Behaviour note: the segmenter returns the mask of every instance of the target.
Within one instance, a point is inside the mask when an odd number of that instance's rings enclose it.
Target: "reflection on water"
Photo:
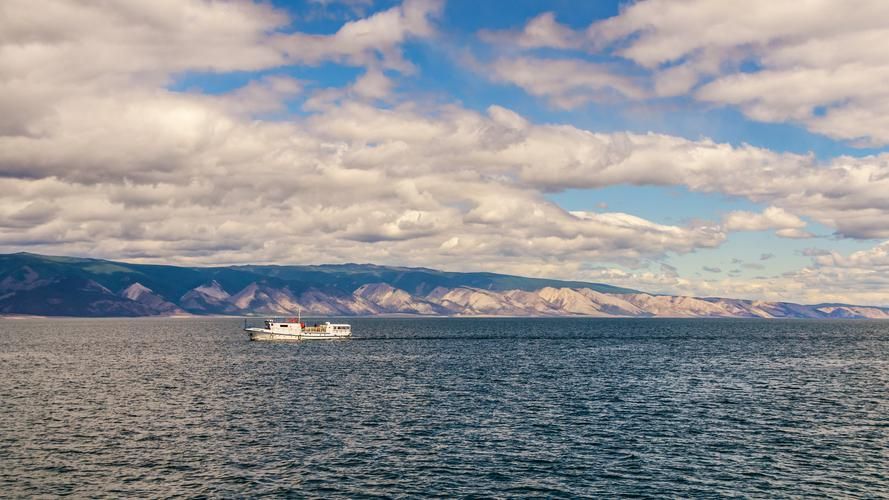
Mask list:
[[[625,495],[880,496],[889,488],[889,323],[719,320],[465,319],[351,319],[356,339],[342,342],[249,343],[235,319],[0,320],[0,491],[9,496],[74,494],[78,496],[301,494],[318,496],[391,495],[602,496]]]

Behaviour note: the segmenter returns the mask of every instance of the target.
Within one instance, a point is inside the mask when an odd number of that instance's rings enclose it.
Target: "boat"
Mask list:
[[[321,324],[316,323],[310,327],[301,321],[301,317],[295,318],[272,318],[264,320],[263,327],[249,327],[245,319],[244,331],[249,332],[251,341],[289,341],[312,340],[328,340],[343,339],[351,337],[351,326],[347,324],[335,324],[328,321]]]

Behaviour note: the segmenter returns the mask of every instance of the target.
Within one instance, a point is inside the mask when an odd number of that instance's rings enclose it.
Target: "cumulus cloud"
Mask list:
[[[889,56],[879,48],[889,34],[889,28],[884,21],[889,13],[889,4],[876,0],[860,0],[846,4],[839,14],[835,3],[819,0],[800,5],[762,0],[743,3],[716,3],[704,1],[677,2],[651,0],[630,5],[619,16],[591,25],[588,33],[601,46],[611,46],[620,55],[654,71],[657,75],[704,83],[693,93],[700,100],[737,106],[750,117],[763,121],[796,121],[817,132],[841,139],[862,140],[878,144],[889,144],[889,121],[885,118],[889,105],[889,94],[883,84],[889,71]],[[755,62],[756,69],[741,71],[742,63]]]
[[[847,255],[836,252],[813,252],[812,265],[781,277],[788,281],[797,283],[803,287],[803,296],[810,301],[856,303],[855,304],[889,306],[885,292],[889,287],[889,241],[884,241],[871,248],[853,252]]]
[[[494,42],[510,41],[516,47],[529,49],[543,47],[586,51],[620,57],[632,64],[622,72],[647,71],[653,96],[689,95],[703,102],[735,106],[754,120],[773,122],[796,121],[815,133],[868,145],[889,145],[889,92],[883,84],[889,76],[889,55],[882,49],[889,34],[885,20],[889,14],[889,5],[879,0],[858,0],[845,4],[839,13],[835,2],[816,0],[801,4],[761,0],[738,2],[647,0],[629,4],[617,16],[593,23],[584,33],[574,31],[545,14],[530,21],[522,31],[482,33],[482,39]],[[541,91],[558,98],[560,91],[516,78],[513,82],[538,96]],[[602,69],[578,67],[579,71],[598,76]]]
[[[881,306],[886,308],[889,304],[885,290],[889,287],[889,240],[868,249],[854,252],[847,255],[837,252],[818,252],[810,264],[801,269],[772,276],[741,277],[740,269],[733,270],[724,276],[691,280],[665,272],[652,271],[648,269],[630,270],[613,267],[600,267],[579,271],[587,279],[603,281],[622,286],[641,288],[651,291],[692,296],[725,297],[772,301],[788,301],[807,304],[836,303]],[[721,270],[704,266],[702,270],[715,274]]]
[[[445,3],[441,0],[406,0],[400,5],[374,14],[366,18],[348,22],[332,35],[313,35],[301,33],[281,34],[270,39],[271,44],[282,51],[290,61],[295,63],[314,64],[326,60],[332,60],[359,66],[376,65],[407,72],[412,71],[413,67],[401,54],[400,45],[408,39],[414,37],[430,37],[436,31],[431,21],[440,14]]]
[[[814,257],[814,262],[821,266],[837,268],[865,268],[869,269],[880,268],[884,269],[889,267],[889,240],[872,248],[854,252],[847,256],[841,254],[837,252],[832,252],[822,255],[818,255]]]
[[[728,231],[754,231],[775,230],[778,236],[790,238],[803,238],[812,237],[813,235],[803,230],[806,225],[805,221],[779,207],[768,207],[761,213],[753,213],[745,211],[734,211],[725,216],[724,225]]]
[[[501,58],[491,65],[493,79],[517,85],[533,95],[546,97],[554,106],[569,109],[591,101],[600,101],[617,98],[628,99],[642,99],[647,92],[631,79],[620,75],[607,65],[571,59],[549,59],[530,57]]]
[[[583,44],[583,37],[573,30],[562,25],[556,21],[554,12],[546,12],[535,17],[529,21],[522,30],[517,32],[509,30],[500,31],[482,30],[478,35],[486,42],[499,44],[509,47],[515,46],[528,49],[533,48],[548,47],[564,49],[577,48]]]

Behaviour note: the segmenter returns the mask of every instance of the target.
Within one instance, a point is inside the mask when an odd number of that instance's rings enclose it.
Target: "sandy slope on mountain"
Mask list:
[[[121,293],[121,296],[144,305],[159,314],[164,315],[180,315],[187,314],[180,307],[166,300],[149,288],[137,282],[124,289]]]
[[[363,285],[353,292],[353,296],[375,306],[379,312],[396,313],[410,313],[426,315],[437,314],[443,312],[439,307],[425,300],[413,296],[407,292],[393,287],[384,283],[377,283]]]
[[[386,283],[371,283],[360,286],[350,294],[335,290],[308,289],[297,295],[286,287],[276,287],[263,282],[253,282],[231,295],[216,280],[191,289],[180,300],[181,308],[136,282],[120,292],[121,296],[143,305],[158,314],[180,314],[183,310],[205,314],[247,314],[294,315],[301,311],[305,315],[323,316],[388,315],[517,316],[650,317],[701,318],[724,317],[774,318],[889,318],[889,311],[880,308],[837,305],[806,306],[797,304],[733,299],[654,295],[645,293],[623,294],[602,293],[588,288],[545,287],[535,291],[517,290],[497,291],[470,287],[436,288],[426,295],[415,295]],[[90,283],[99,292],[110,293],[99,285]]]

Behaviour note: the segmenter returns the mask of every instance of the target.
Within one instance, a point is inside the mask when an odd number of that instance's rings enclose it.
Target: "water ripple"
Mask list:
[[[545,497],[612,496],[880,497],[889,489],[889,323],[826,321],[511,319],[352,319],[357,338],[348,342],[283,344],[247,343],[236,319],[138,320],[0,320],[0,496],[222,496]]]

